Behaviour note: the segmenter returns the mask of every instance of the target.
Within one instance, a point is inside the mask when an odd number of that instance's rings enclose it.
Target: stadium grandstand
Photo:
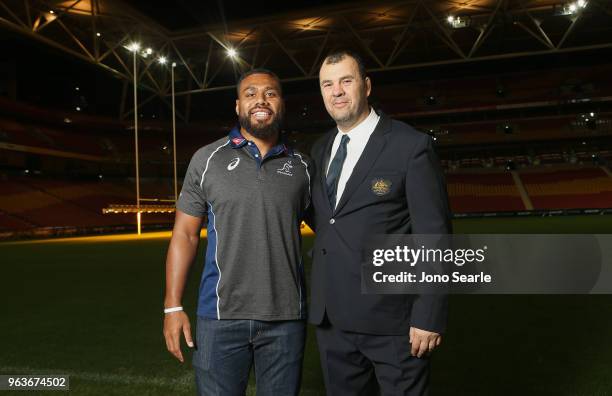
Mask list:
[[[378,108],[412,124],[435,138],[442,166],[446,173],[452,209],[457,216],[476,216],[482,213],[505,214],[565,210],[608,209],[612,207],[612,181],[609,164],[612,159],[612,120],[608,101],[612,96],[612,84],[607,76],[612,70],[608,65],[500,73],[493,76],[469,76],[460,78],[401,83],[393,89],[385,85],[377,88],[373,99]],[[135,202],[133,120],[114,118],[67,109],[58,114],[56,109],[0,97],[0,139],[3,191],[0,201],[0,230],[6,237],[32,235],[101,232],[129,230],[136,220],[134,216],[120,211],[114,215],[104,214],[102,210],[112,204],[129,206]],[[143,121],[139,148],[142,198],[154,203],[173,200],[172,151],[168,122],[150,118]],[[287,93],[289,116],[285,132],[296,146],[307,151],[312,143],[329,125],[321,105],[316,102],[316,94],[293,94]],[[179,123],[179,146],[176,160],[180,179],[193,151],[227,132],[234,121],[230,118],[214,118],[207,122]],[[169,228],[172,222],[172,211],[161,213],[142,212],[144,227]],[[589,86],[594,95],[576,89],[576,84]],[[434,90],[436,103],[428,103],[428,97]],[[499,91],[503,80],[503,96]]]

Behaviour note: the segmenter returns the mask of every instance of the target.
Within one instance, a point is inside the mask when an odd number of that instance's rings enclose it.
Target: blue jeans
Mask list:
[[[303,355],[305,339],[305,322],[301,320],[291,321],[223,320],[209,319],[198,316],[196,335],[196,350],[193,356],[193,364],[195,369],[197,390],[199,396],[241,396],[245,394],[251,368],[254,364],[256,384],[256,392],[258,396],[285,396],[298,395],[300,386]]]

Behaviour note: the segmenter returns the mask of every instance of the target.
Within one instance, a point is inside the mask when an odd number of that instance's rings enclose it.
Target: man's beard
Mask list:
[[[343,124],[348,124],[353,122],[358,116],[358,111],[353,111],[355,112],[349,112],[346,114],[342,116],[336,116],[338,117],[333,120],[338,124],[342,125]]]
[[[281,127],[283,115],[282,110],[273,115],[273,121],[267,124],[252,123],[250,117],[250,111],[245,114],[239,114],[239,123],[241,127],[245,129],[248,133],[257,138],[262,139],[266,139],[278,135]]]
[[[366,109],[368,105],[367,103],[364,105],[362,105],[352,111],[349,111],[343,115],[339,116],[334,116],[330,111],[330,114],[334,120],[338,125],[344,125],[351,124],[358,119],[363,112],[365,107]]]

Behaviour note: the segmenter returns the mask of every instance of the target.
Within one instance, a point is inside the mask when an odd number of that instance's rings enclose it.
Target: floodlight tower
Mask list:
[[[173,173],[174,195],[174,200],[176,204],[178,197],[177,170],[176,128],[175,101],[175,83],[174,70],[176,66],[176,62],[172,62],[170,67],[171,75],[171,91],[172,107],[172,125],[173,147]],[[166,57],[160,56],[157,61],[162,65],[165,65],[168,61]]]
[[[137,92],[137,56],[141,47],[138,42],[133,42],[127,48],[133,53],[133,79],[134,113],[134,128],[135,150],[135,170],[136,192],[137,222],[137,232],[139,236],[141,233],[141,222],[140,199],[140,189],[139,166],[139,151],[138,128]]]

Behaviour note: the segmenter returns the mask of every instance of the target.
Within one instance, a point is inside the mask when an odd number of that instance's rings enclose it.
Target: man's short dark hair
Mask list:
[[[328,53],[321,63],[320,67],[324,64],[335,64],[340,62],[346,58],[344,57],[350,57],[354,59],[357,64],[359,72],[363,80],[367,77],[366,70],[362,57],[356,52],[352,50],[344,48],[339,48],[333,50]]]
[[[236,87],[237,96],[240,97],[240,87],[243,80],[252,75],[257,74],[265,74],[270,76],[278,82],[280,92],[282,95],[282,88],[279,77],[273,72],[267,69],[263,68],[254,68],[243,73],[238,80]]]

